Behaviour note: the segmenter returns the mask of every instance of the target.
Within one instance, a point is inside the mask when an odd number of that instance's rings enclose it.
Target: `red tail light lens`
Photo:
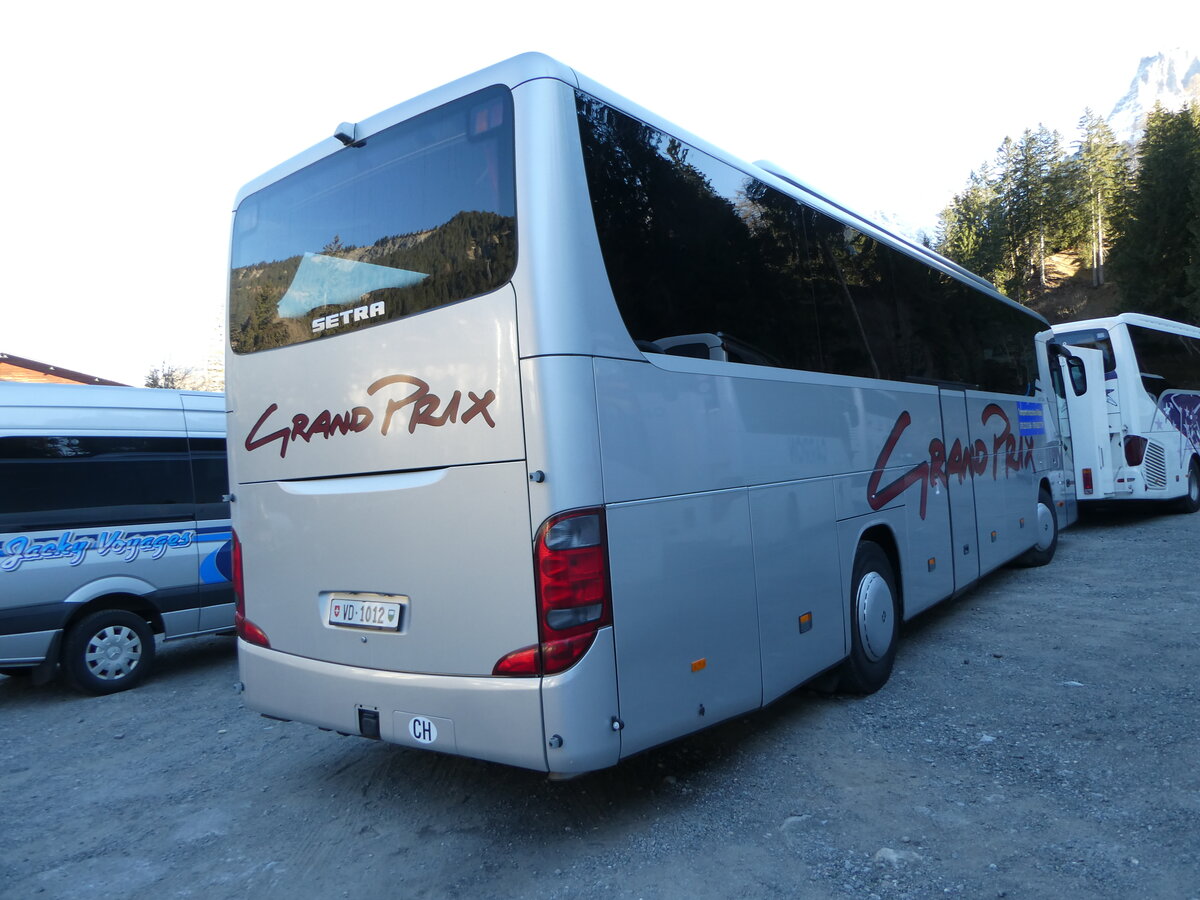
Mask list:
[[[1093,474],[1091,468],[1084,468],[1082,471],[1082,479],[1083,491],[1085,495],[1089,495],[1093,493]]]
[[[590,509],[563,514],[547,521],[539,531],[535,544],[535,574],[537,583],[539,644],[514,651],[500,660],[492,672],[497,675],[540,675],[561,672],[575,664],[590,649],[598,630],[612,622],[603,509]]]
[[[247,619],[245,613],[245,602],[242,546],[235,530],[232,534],[232,580],[235,597],[235,614],[234,619],[236,632],[240,638],[250,643],[269,648],[270,644],[266,635],[257,625]]]
[[[1127,465],[1133,467],[1139,466],[1142,464],[1148,442],[1146,438],[1134,435],[1127,435],[1124,439],[1124,452]]]

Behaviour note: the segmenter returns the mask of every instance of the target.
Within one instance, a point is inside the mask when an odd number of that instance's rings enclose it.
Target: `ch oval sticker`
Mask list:
[[[429,719],[421,717],[414,717],[410,722],[409,728],[410,734],[417,742],[424,744],[433,744],[437,739],[437,729],[435,723]]]

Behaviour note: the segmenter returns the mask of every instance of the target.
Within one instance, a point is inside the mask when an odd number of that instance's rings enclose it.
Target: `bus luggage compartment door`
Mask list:
[[[958,474],[947,473],[946,477],[951,531],[954,580],[954,588],[957,592],[979,578],[980,570],[974,478],[961,476],[962,469],[958,468]],[[939,395],[941,410],[944,446],[951,448],[956,440],[966,443],[961,452],[970,452],[971,445],[965,392],[940,390]]]
[[[623,723],[621,754],[627,756],[761,705],[761,682],[753,550],[751,545],[749,500],[744,488],[609,506],[607,513],[620,712]]]

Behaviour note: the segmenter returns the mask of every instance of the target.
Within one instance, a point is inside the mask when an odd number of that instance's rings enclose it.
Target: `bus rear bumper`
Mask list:
[[[267,649],[239,640],[239,668],[246,707],[273,717],[304,722],[345,733],[360,734],[360,709],[377,715],[380,739],[397,744],[482,759],[540,771],[548,771],[541,705],[541,679],[430,675],[385,671],[324,662]]]

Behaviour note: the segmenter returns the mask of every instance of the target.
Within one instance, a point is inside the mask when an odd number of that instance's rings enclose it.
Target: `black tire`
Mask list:
[[[1056,509],[1051,494],[1043,487],[1039,493],[1036,522],[1037,536],[1037,543],[1016,560],[1016,565],[1024,567],[1037,567],[1049,564],[1055,556],[1058,540],[1058,526]]]
[[[110,694],[132,688],[142,681],[152,666],[155,648],[153,631],[143,618],[125,610],[100,610],[83,618],[71,628],[64,643],[62,662],[67,678],[74,687],[91,694]]]
[[[859,545],[854,562],[850,595],[851,651],[842,668],[839,688],[845,692],[865,695],[877,691],[889,680],[893,668],[899,636],[899,605],[894,572],[889,557],[879,545],[865,540]]]
[[[1194,457],[1190,463],[1188,475],[1188,489],[1186,494],[1177,501],[1177,508],[1179,512],[1188,514],[1197,512],[1200,508],[1200,463]]]

